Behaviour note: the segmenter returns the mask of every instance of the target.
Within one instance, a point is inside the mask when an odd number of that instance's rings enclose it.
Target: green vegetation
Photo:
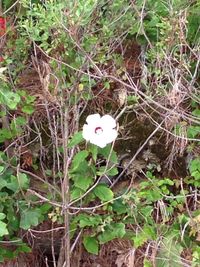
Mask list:
[[[200,176],[200,98],[199,94],[200,30],[200,2],[183,0],[162,1],[156,0],[121,1],[93,0],[73,0],[69,1],[57,0],[42,1],[36,0],[4,0],[0,9],[0,17],[6,20],[6,30],[0,20],[0,45],[1,49],[0,72],[0,262],[16,258],[21,253],[31,252],[32,248],[28,243],[24,233],[34,234],[34,229],[50,221],[52,233],[57,227],[64,229],[59,242],[59,250],[47,252],[54,254],[54,267],[72,266],[73,254],[80,242],[84,246],[84,252],[98,256],[103,246],[117,240],[128,244],[128,249],[118,253],[118,266],[170,267],[189,266],[196,267],[200,266],[200,211],[199,198]],[[85,141],[82,136],[82,128],[88,115],[93,113],[110,114],[118,120],[118,139],[114,143],[102,148]],[[134,164],[135,156],[138,160],[154,137],[157,143],[148,146],[158,149],[154,152],[160,160],[159,164],[145,158],[146,166],[136,171],[129,171],[129,166],[123,167],[121,150],[129,139],[134,143],[134,137],[139,135],[141,138],[136,151],[129,147],[125,149],[130,155]],[[151,126],[153,130],[148,137],[129,128],[130,116],[145,127]],[[137,260],[137,251],[144,251],[141,262],[134,265]],[[161,146],[166,153],[159,152]]]

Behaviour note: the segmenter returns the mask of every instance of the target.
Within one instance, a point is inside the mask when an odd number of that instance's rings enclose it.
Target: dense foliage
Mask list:
[[[70,1],[54,0],[45,1],[33,0],[3,0],[1,17],[6,19],[6,31],[0,31],[1,58],[0,67],[0,244],[0,261],[15,258],[19,253],[32,251],[23,233],[31,233],[43,222],[50,221],[54,227],[63,226],[64,232],[58,258],[57,267],[62,267],[65,261],[70,266],[69,254],[74,252],[79,237],[87,252],[98,255],[103,244],[116,239],[130,241],[130,249],[135,250],[149,246],[157,251],[153,259],[146,253],[143,259],[143,267],[156,266],[191,266],[196,267],[200,265],[200,231],[199,227],[200,219],[199,191],[200,181],[200,103],[199,92],[200,2],[183,0],[162,1],[148,0],[125,1],[89,0]],[[146,119],[154,131],[140,145],[137,156],[154,136],[163,140],[168,156],[160,163],[149,163],[136,174],[140,177],[136,187],[133,175],[121,166],[120,147],[124,146],[126,128],[124,124],[126,116],[131,112]],[[84,141],[81,130],[87,116],[92,113],[111,114],[119,119],[118,139],[116,149],[114,144],[101,148]],[[178,161],[179,169],[184,168],[185,172],[179,175],[172,171]],[[128,184],[117,189],[114,187],[123,179],[129,180]],[[135,46],[138,50],[136,62],[132,63]],[[116,94],[118,98],[113,101],[112,97]],[[184,161],[183,165],[179,166],[179,161]],[[123,257],[130,258],[130,253]],[[184,256],[188,252],[189,258]]]

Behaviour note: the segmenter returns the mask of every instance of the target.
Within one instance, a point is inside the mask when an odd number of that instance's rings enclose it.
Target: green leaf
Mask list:
[[[121,223],[113,223],[113,224],[106,226],[103,233],[98,236],[98,241],[99,239],[100,244],[103,244],[116,238],[122,238],[125,234],[126,233],[125,228],[125,224]]]
[[[29,178],[26,174],[22,173],[18,173],[17,180],[18,178],[19,187],[22,189],[28,189],[29,185],[30,178],[29,180]]]
[[[123,214],[128,212],[128,205],[122,202],[124,201],[121,199],[117,199],[117,201],[116,199],[112,205],[113,211],[117,213],[118,214]]]
[[[0,220],[3,220],[6,216],[4,213],[0,213]]]
[[[196,109],[191,113],[195,116],[200,117],[200,109]]]
[[[9,233],[7,229],[7,224],[1,221],[0,222],[0,237],[5,236],[3,235],[8,235]]]
[[[17,192],[20,189],[27,189],[29,186],[29,179],[27,175],[22,173],[19,173],[17,177],[13,175],[10,175],[9,179],[8,180],[4,186],[13,191],[13,192]],[[2,185],[1,183],[0,188]]]
[[[83,141],[84,140],[82,135],[82,131],[75,133],[73,137],[71,139],[68,144],[68,148],[72,148],[73,146],[77,145]]]
[[[134,242],[134,248],[138,248],[138,247],[143,245],[148,239],[148,236],[142,232],[141,232],[137,234],[138,235],[132,238],[132,239]]]
[[[198,171],[193,171],[195,172],[191,172],[191,176],[195,178],[196,179],[200,179],[200,172]]]
[[[19,188],[19,183],[18,185],[17,177],[13,175],[11,175],[9,181],[8,183],[7,181],[6,187],[14,192],[17,192]]]
[[[161,190],[147,190],[143,189],[143,191],[138,192],[138,196],[151,202],[154,202],[159,200],[162,199],[162,195],[160,191]]]
[[[20,97],[17,93],[9,92],[4,92],[5,103],[9,108],[13,110],[16,109],[17,106],[20,101]]]
[[[177,234],[177,238],[174,234],[172,228],[172,233],[170,233],[170,235],[164,238],[160,244],[160,248],[157,254],[156,261],[156,266],[159,267],[181,267],[183,266],[182,263],[181,253],[183,249],[183,248],[180,244],[180,243],[177,239],[179,235],[178,231]]]
[[[144,226],[143,229],[143,233],[148,236],[148,239],[155,240],[157,238],[156,231],[155,227],[151,225],[148,225],[148,224]]]
[[[19,246],[16,251],[18,253],[24,252],[25,253],[30,253],[32,251],[30,247],[28,247],[24,242],[24,244]]]
[[[199,247],[194,247],[193,250],[193,255],[192,253],[193,258],[193,262],[197,265],[195,266],[194,264],[195,267],[199,265],[196,264],[199,264],[200,260],[200,247],[198,246]]]
[[[4,179],[1,178],[0,181],[0,190],[5,187],[6,187],[7,183]]]
[[[35,109],[34,108],[32,105],[25,105],[22,107],[22,111],[27,114],[30,115],[34,112]]]
[[[25,118],[21,116],[20,116],[16,118],[12,120],[12,121],[10,125],[11,131],[13,136],[14,136],[21,133],[23,130],[22,126],[23,126],[27,123]]]
[[[110,145],[108,145],[104,148],[99,148],[99,154],[100,154],[106,158],[104,159],[109,159],[112,163],[116,163],[118,162],[118,158],[116,152],[114,151],[111,152],[112,146]]]
[[[90,226],[95,227],[93,226],[98,226],[102,221],[101,217],[98,215],[93,215],[95,216],[85,214],[81,214],[77,219],[79,220],[79,225],[82,229],[83,228],[87,226]]]
[[[75,188],[73,189],[72,190],[70,196],[72,201],[73,200],[80,198],[84,193],[85,192],[81,189],[79,188]]]
[[[22,117],[23,116],[19,116],[13,120],[12,123],[14,123],[16,125],[22,126],[26,125],[27,121],[26,118]]]
[[[78,175],[79,176],[75,176],[74,181],[75,181],[74,185],[79,188],[83,190],[84,191],[86,191],[92,183],[93,182],[93,178],[91,177],[87,177],[89,176],[84,177],[84,174],[80,176]]]
[[[98,171],[97,174],[97,175],[102,176],[100,175],[107,174],[109,176],[114,176],[118,174],[118,169],[115,167],[110,168],[105,166],[101,166]]]
[[[17,215],[16,217],[16,211],[14,205],[11,204],[13,203],[9,203],[9,210],[7,211],[6,218],[8,222],[10,232],[11,231],[18,231],[19,229],[19,220]]]
[[[88,252],[93,254],[98,255],[99,248],[99,244],[96,238],[95,237],[85,236],[83,240],[83,243],[85,248]]]
[[[25,100],[26,104],[31,104],[35,101],[36,97],[35,96],[27,95],[26,94]]]
[[[74,180],[75,176],[77,175],[81,176],[80,175],[82,176],[82,174],[86,174],[86,173],[88,174],[90,170],[89,165],[88,167],[88,162],[85,160],[83,160],[78,166],[75,170],[73,167],[73,164],[71,167],[69,173],[71,178]]]
[[[4,142],[4,141],[12,138],[12,134],[10,130],[5,128],[1,129],[0,130],[0,143]]]
[[[153,267],[152,263],[147,259],[145,258],[143,262],[143,267]]]
[[[100,200],[104,202],[109,201],[113,199],[114,195],[111,189],[110,189],[104,184],[98,184],[95,188],[93,192],[94,192],[94,193]]]
[[[89,144],[89,151],[91,152],[93,160],[95,161],[93,162],[96,162],[98,153],[98,146],[91,144]]]
[[[140,211],[141,213],[142,214],[146,217],[151,218],[152,213],[154,209],[153,208],[153,207],[149,205],[144,205],[146,206],[141,207]]]
[[[4,166],[0,166],[0,174],[3,173],[4,170]]]
[[[134,95],[130,95],[128,96],[127,97],[127,101],[129,105],[132,104],[134,104],[138,102],[139,97]]]
[[[39,223],[41,217],[41,213],[39,209],[31,209],[33,210],[29,210],[23,211],[21,212],[20,227],[21,228],[25,230],[27,230],[31,228],[31,226],[37,226]]]
[[[189,165],[189,169],[191,174],[196,171],[200,171],[200,158],[195,158],[197,159],[192,160]]]
[[[187,128],[187,136],[190,138],[194,138],[198,136],[200,132],[200,126],[191,126]]]
[[[147,224],[147,225],[144,226],[141,232],[137,233],[137,235],[131,239],[134,241],[134,247],[137,248],[142,245],[148,240],[155,240],[157,237],[155,227],[152,226]]]
[[[79,152],[74,156],[74,158],[72,162],[72,171],[76,170],[80,164],[88,155],[89,154],[88,151],[84,150]]]

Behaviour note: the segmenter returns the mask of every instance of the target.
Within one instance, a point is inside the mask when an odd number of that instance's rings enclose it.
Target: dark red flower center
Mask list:
[[[103,131],[104,130],[100,127],[96,127],[95,130],[95,134],[97,134],[97,135],[102,133]]]

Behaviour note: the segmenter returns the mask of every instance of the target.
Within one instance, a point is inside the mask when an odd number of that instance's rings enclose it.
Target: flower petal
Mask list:
[[[104,115],[101,119],[101,123],[104,127],[115,128],[116,126],[116,122],[114,118],[109,115]]]
[[[101,148],[102,148],[106,147],[107,143],[106,143],[102,141],[102,142],[97,143],[99,144],[95,144],[100,147]]]
[[[106,146],[107,144],[106,140],[105,140],[103,135],[99,135],[99,136],[95,134],[96,135],[91,136],[90,141],[91,143],[96,145],[102,148]]]
[[[86,122],[89,124],[94,125],[95,124],[99,125],[98,124],[101,119],[100,115],[98,114],[92,114],[90,115],[86,118]]]
[[[118,134],[116,130],[114,129],[109,129],[111,128],[104,130],[103,135],[105,136],[101,137],[106,141],[107,144],[112,142],[116,139]]]
[[[83,130],[82,135],[85,140],[89,141],[94,132],[94,127],[91,127],[91,125],[84,124],[83,126]]]

